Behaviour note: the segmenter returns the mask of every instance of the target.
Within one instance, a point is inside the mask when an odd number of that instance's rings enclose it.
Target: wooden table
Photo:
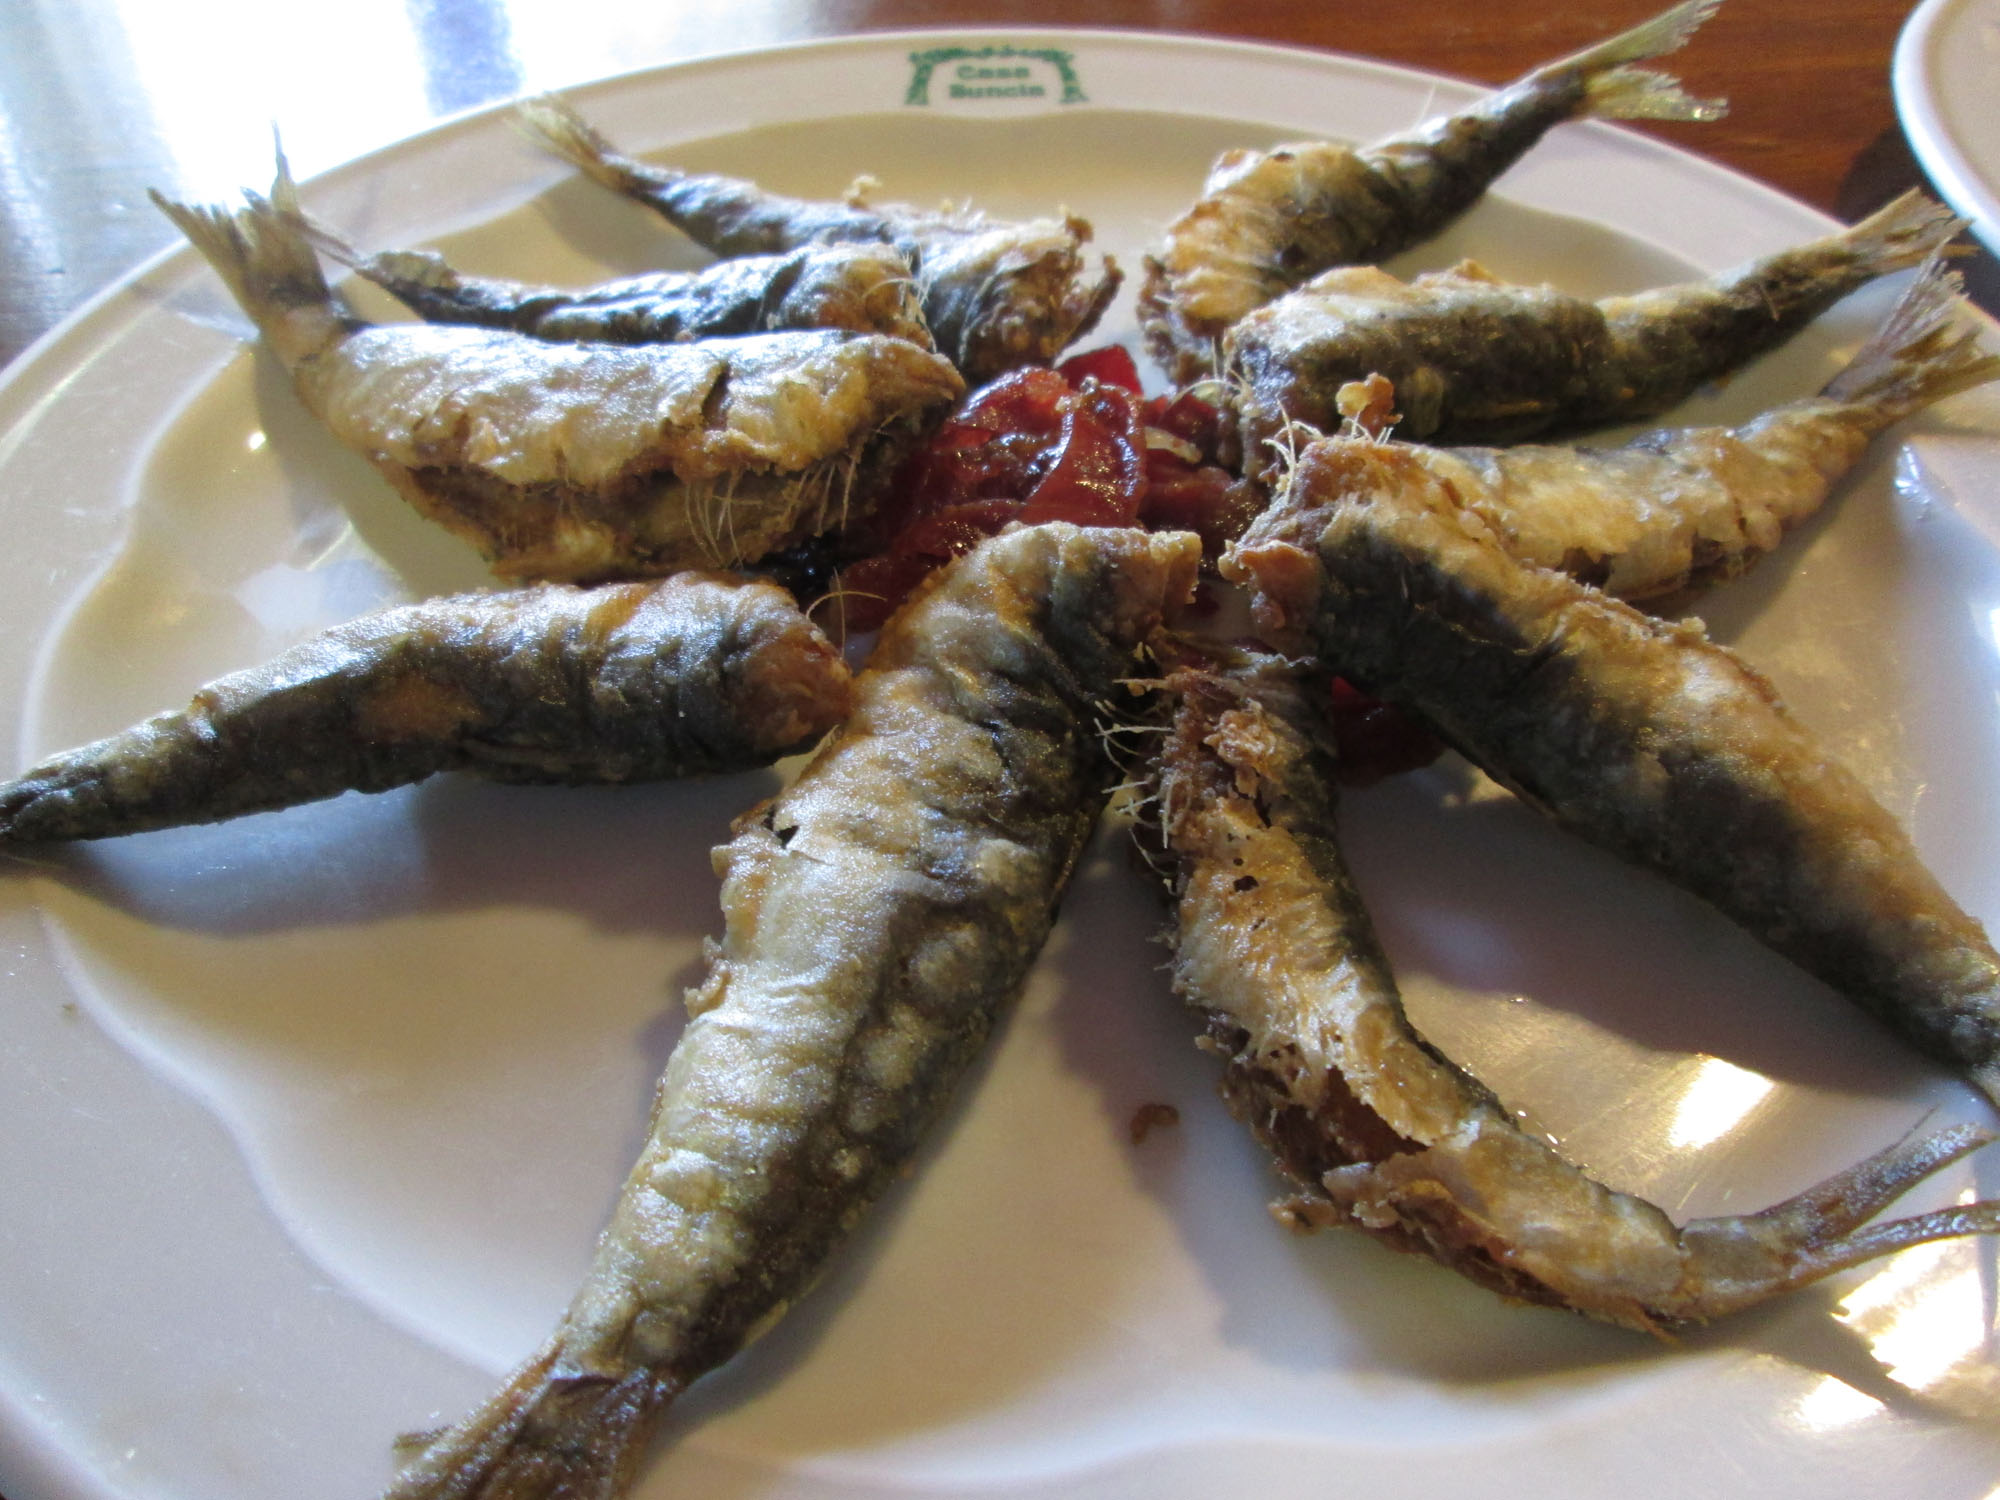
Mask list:
[[[266,122],[276,120],[303,175],[397,139],[431,119],[520,93],[707,52],[858,32],[961,24],[1146,28],[1351,52],[1493,83],[1615,32],[1659,9],[1659,0],[1604,0],[1589,8],[1516,0],[1418,5],[1319,0],[1103,0],[1087,7],[1056,0],[598,0],[352,0],[337,8],[72,0],[67,4],[10,3],[0,10],[0,363],[8,362],[78,306],[177,237],[144,198],[149,186],[182,196],[215,195],[267,172]],[[1893,111],[1887,70],[1907,0],[1732,0],[1672,65],[1694,91],[1730,98],[1729,118],[1711,126],[1637,126],[1770,183],[1818,208],[1852,220],[1918,178]]]
[[[280,125],[299,172],[309,174],[383,144],[437,117],[515,94],[701,53],[861,31],[973,24],[1149,28],[1347,51],[1494,83],[1623,28],[1660,8],[1659,0],[1608,0],[1587,9],[1520,0],[1410,5],[1302,0],[1108,0],[1082,7],[1057,0],[658,0],[642,5],[610,0],[351,0],[333,26],[314,8],[187,0],[169,7],[108,0],[75,0],[0,7],[0,364],[9,360],[78,305],[176,237],[145,199],[146,188],[208,196],[263,177],[267,123]],[[1850,220],[1918,177],[1895,120],[1888,79],[1890,53],[1909,6],[1900,0],[1731,0],[1673,64],[1694,90],[1731,99],[1731,114],[1719,124],[1638,126],[1763,180]]]

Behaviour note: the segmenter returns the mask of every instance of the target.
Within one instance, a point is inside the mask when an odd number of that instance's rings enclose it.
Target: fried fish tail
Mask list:
[[[671,180],[682,175],[649,166],[623,154],[560,95],[544,94],[521,99],[516,106],[516,124],[527,136],[604,186],[627,196],[638,197],[651,179]]]
[[[662,582],[579,589],[561,586],[437,599],[364,617],[294,647],[269,663],[202,687],[189,706],[45,762],[0,788],[0,846],[112,836],[293,806],[350,791],[377,792],[452,770],[513,782],[616,783],[751,769],[809,745],[846,713],[850,688],[845,663],[785,592],[769,584],[685,573]]]
[[[1755,1214],[1694,1220],[1681,1233],[1704,1286],[1701,1298],[1709,1316],[1721,1316],[1899,1250],[1944,1239],[2000,1232],[2000,1202],[1974,1202],[1877,1224],[1870,1221],[1913,1186],[1995,1140],[1993,1133],[1974,1126],[1962,1126],[1925,1136],[1912,1135],[1794,1197]]]
[[[314,247],[299,228],[303,216],[285,157],[280,153],[270,198],[246,192],[247,211],[233,211],[219,206],[182,204],[152,191],[150,197],[211,265],[288,369],[333,346],[363,325],[341,302],[327,282]]]
[[[1311,645],[1366,690],[1416,712],[1479,767],[1566,828],[1684,887],[1974,1081],[2000,1103],[2000,960],[1982,925],[1947,894],[1896,820],[1791,717],[1768,682],[1694,624],[1657,621],[1562,574],[1521,564],[1479,520],[1454,506],[1437,479],[1367,442],[1328,439],[1302,455],[1289,500],[1264,513],[1223,567],[1254,585],[1264,626]]]
[[[1959,318],[1964,284],[1935,251],[1886,319],[1846,367],[1821,390],[1821,399],[1863,412],[1876,432],[1952,395],[1993,380],[2000,371],[2000,357],[1980,352],[1977,329]]]
[[[1485,188],[1560,123],[1584,117],[1711,121],[1727,113],[1726,101],[1691,97],[1673,75],[1633,65],[1680,50],[1719,7],[1721,0],[1685,0],[1645,22],[1574,54],[1540,66],[1459,113],[1431,120],[1408,136],[1391,138],[1359,151],[1358,157],[1373,176],[1372,194],[1385,201],[1401,198],[1395,236],[1352,246],[1340,262],[1322,261],[1293,280],[1338,263],[1373,263],[1435,233],[1480,197]]]
[[[1273,1211],[1291,1227],[1350,1226],[1401,1252],[1423,1255],[1513,1300],[1562,1308],[1644,1332],[1662,1333],[1733,1313],[1861,1262],[1928,1240],[2000,1231],[2000,1204],[1978,1203],[1871,1226],[1868,1221],[1918,1182],[1991,1139],[1967,1127],[1901,1143],[1763,1213],[1674,1224],[1654,1203],[1600,1185],[1523,1129],[1505,1105],[1416,1032],[1337,844],[1332,769],[1316,693],[1282,660],[1237,655],[1173,673],[1166,684],[1174,715],[1152,768],[1161,851],[1172,894],[1174,987],[1204,1019],[1206,1047],[1223,1060],[1222,1096],[1267,1147],[1293,1190]]]
[[[1576,88],[1583,94],[1581,113],[1601,118],[1712,121],[1727,113],[1726,101],[1691,97],[1674,77],[1658,71],[1636,68],[1631,64],[1664,56],[1682,48],[1719,7],[1723,0],[1688,0],[1614,37],[1536,70],[1514,88],[1538,84],[1547,89]]]
[[[553,1340],[510,1376],[507,1385],[451,1434],[451,1441],[434,1440],[401,1470],[382,1500],[613,1500],[627,1488],[657,1420],[679,1391],[644,1370],[615,1377],[559,1372],[562,1346]]]
[[[1837,301],[1874,279],[1923,264],[1964,228],[1966,222],[1916,188],[1846,230],[1746,264],[1710,279],[1599,302],[1611,340],[1608,355],[1621,375],[1621,384],[1598,395],[1595,405],[1572,414],[1568,420],[1589,423],[1647,416],[1667,409],[1705,381],[1719,377],[1785,341]]]
[[[726,925],[658,1091],[647,1142],[603,1234],[586,1281],[550,1343],[485,1407],[433,1442],[388,1493],[393,1500],[606,1496],[615,1493],[671,1397],[734,1353],[806,1289],[857,1216],[898,1173],[1028,973],[1114,776],[1095,726],[1098,706],[1136,666],[1138,649],[1192,591],[1201,553],[1197,537],[1052,525],[1007,532],[940,572],[884,629],[855,687],[856,708],[789,789],[743,817],[717,859]]]

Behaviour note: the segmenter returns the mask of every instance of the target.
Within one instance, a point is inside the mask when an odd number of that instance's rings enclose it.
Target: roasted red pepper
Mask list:
[[[1018,369],[974,393],[906,463],[885,503],[860,541],[874,553],[842,570],[841,594],[848,629],[874,629],[930,569],[1016,521],[1193,529],[1213,554],[1247,522],[1247,490],[1214,462],[1220,423],[1216,409],[1191,394],[1145,400],[1133,356],[1117,345],[1077,355],[1056,368]]]
[[[1018,519],[1027,524],[1066,520],[1080,525],[1129,526],[1136,522],[1147,482],[1145,441],[1138,400],[1130,392],[1086,378],[1081,388],[1057,402],[1063,419],[1055,450],[1055,461],[1027,497]]]
[[[1340,782],[1365,787],[1397,774],[1430,765],[1446,748],[1423,722],[1355,687],[1343,677],[1332,680],[1330,718]]]

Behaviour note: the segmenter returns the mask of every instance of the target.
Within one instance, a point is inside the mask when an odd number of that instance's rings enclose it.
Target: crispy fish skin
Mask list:
[[[1914,190],[1848,229],[1706,279],[1592,303],[1549,288],[1502,283],[1471,262],[1404,282],[1376,268],[1333,270],[1238,321],[1225,340],[1225,362],[1235,388],[1245,467],[1268,474],[1286,425],[1296,422],[1326,433],[1340,428],[1339,388],[1379,373],[1396,386],[1402,437],[1450,442],[1500,442],[1651,417],[1783,342],[1842,297],[1875,277],[1921,264],[1964,225],[1947,211]]]
[[[903,205],[868,206],[857,190],[844,202],[803,200],[770,193],[743,179],[683,172],[626,157],[561,99],[551,95],[524,100],[519,109],[523,127],[593,179],[650,207],[706,249],[725,257],[774,253],[809,244],[880,242],[893,245],[907,257],[917,276],[924,313],[939,348],[975,387],[1025,364],[1045,364],[1094,327],[1117,290],[1122,274],[1111,257],[1086,253],[1092,226],[1074,216],[1007,224],[970,212],[930,212]]]
[[[2000,358],[1980,353],[1974,328],[1956,325],[1959,279],[1933,259],[1870,340],[1818,395],[1774,407],[1740,428],[1658,429],[1612,449],[1525,444],[1506,448],[1440,448],[1398,443],[1396,454],[1430,472],[1446,497],[1483,520],[1512,555],[1537,566],[1557,569],[1622,599],[1645,600],[1674,595],[1740,574],[1776,547],[1788,530],[1816,512],[1879,432],[1939,399],[1996,378]]]
[[[260,667],[227,676],[198,690],[189,706],[44,762],[0,788],[0,846],[112,836],[293,806],[350,791],[378,792],[451,770],[522,783],[616,783],[751,769],[808,746],[846,714],[851,686],[844,660],[783,590],[764,582],[688,573],[662,581],[581,589],[559,585],[440,598],[363,617],[308,640]]]
[[[908,264],[894,247],[884,244],[812,244],[782,254],[726,260],[697,272],[661,272],[572,289],[461,274],[433,251],[391,251],[365,256],[317,226],[312,237],[319,249],[389,292],[427,321],[505,329],[550,341],[631,344],[694,341],[787,329],[832,328],[904,338],[926,349],[934,348]]]
[[[1213,374],[1217,344],[1230,326],[1258,307],[1334,266],[1376,264],[1439,232],[1559,122],[1584,117],[1710,120],[1725,112],[1721,102],[1689,98],[1672,77],[1630,65],[1677,50],[1713,12],[1720,0],[1689,0],[1604,43],[1542,66],[1458,113],[1429,120],[1412,132],[1357,149],[1328,142],[1289,143],[1266,151],[1232,150],[1217,160],[1196,203],[1166,229],[1156,253],[1148,256],[1138,310],[1150,351],[1174,381],[1187,384]]]
[[[1663,623],[1558,573],[1521,564],[1422,469],[1365,440],[1322,440],[1302,454],[1288,498],[1264,513],[1222,567],[1255,588],[1261,625],[1285,641],[1302,640],[1368,691],[1421,714],[1447,743],[1562,826],[1686,888],[2000,1098],[2000,961],[1979,922],[1960,908],[1927,869],[1899,823],[1793,719],[1767,681],[1693,622]]]
[[[423,1452],[388,1491],[392,1498],[610,1496],[627,1480],[655,1417],[692,1380],[729,1357],[807,1287],[832,1246],[899,1169],[1038,954],[1112,776],[1093,722],[1097,705],[1133,667],[1136,648],[1192,590],[1201,550],[1194,536],[1048,526],[1010,531],[944,570],[888,623],[856,687],[856,710],[788,790],[740,820],[734,840],[716,853],[727,926],[661,1084],[648,1142],[623,1192],[584,1286],[553,1337],[498,1395]]]
[[[828,330],[784,332],[697,343],[640,346],[558,345],[482,329],[411,323],[363,330],[294,369],[294,383],[339,439],[367,455],[416,509],[476,546],[501,578],[587,581],[750,562],[864,516],[904,447],[963,391],[946,362],[901,339]]]
[[[1174,987],[1206,1020],[1206,1046],[1224,1060],[1223,1097],[1271,1151],[1295,1191],[1273,1211],[1293,1228],[1350,1225],[1401,1251],[1424,1255],[1513,1300],[1566,1308],[1625,1327],[1659,1334],[1738,1311],[1884,1253],[1933,1239],[2000,1231],[2000,1203],[1964,1206],[1863,1228],[1876,1213],[1916,1182],[1992,1138],[1969,1128],[1905,1141],[1767,1211],[1675,1224],[1654,1203],[1601,1186],[1521,1128],[1506,1107],[1413,1029],[1337,843],[1332,771],[1306,682],[1279,659],[1241,657],[1169,678],[1175,717],[1151,773],[1174,901]]]
[[[290,372],[299,397],[343,442],[371,460],[416,509],[476,546],[503,579],[587,582],[749,562],[810,537],[866,508],[899,451],[964,391],[949,362],[903,339],[835,330],[790,331],[694,343],[633,346],[553,344],[508,331],[433,324],[368,325],[344,308],[324,281],[283,164],[270,202],[252,194],[240,214],[157,201],[212,263]]]

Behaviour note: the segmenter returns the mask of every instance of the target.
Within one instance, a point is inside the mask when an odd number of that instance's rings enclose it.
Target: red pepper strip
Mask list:
[[[1054,436],[1061,424],[1060,403],[1072,395],[1072,386],[1056,371],[1040,367],[1027,367],[1005,375],[975,393],[952,419],[954,425],[978,428],[990,432],[1025,432]]]
[[[1155,530],[1190,530],[1200,535],[1207,556],[1219,557],[1228,543],[1243,534],[1262,506],[1254,487],[1237,481],[1225,470],[1211,464],[1192,468],[1176,455],[1153,450],[1147,454],[1147,486],[1138,517],[1144,525]]]
[[[896,554],[920,557],[936,563],[968,552],[985,539],[998,533],[1019,516],[1022,507],[1017,500],[992,499],[951,506],[917,522],[899,538],[894,549]]]
[[[1117,387],[1088,384],[1066,402],[1057,460],[1029,495],[1019,519],[1028,524],[1067,520],[1080,525],[1123,526],[1134,523],[1145,486],[1144,442],[1138,402]]]
[[[859,561],[842,571],[839,581],[845,630],[856,633],[877,628],[925,576],[946,561],[973,549],[978,543],[1004,529],[1020,513],[1019,501],[988,500],[954,505],[915,522],[898,536],[892,550]]]
[[[1331,727],[1335,744],[1338,779],[1345,785],[1368,786],[1396,774],[1426,766],[1440,757],[1445,747],[1424,723],[1354,687],[1343,678],[1335,677],[1332,684]]]
[[[1142,387],[1135,361],[1127,349],[1119,345],[1110,345],[1073,356],[1057,365],[1055,370],[1072,386],[1081,388],[1086,378],[1094,378],[1101,383],[1119,387],[1135,395],[1140,394]]]
[[[1157,397],[1147,404],[1145,418],[1147,425],[1159,428],[1197,447],[1205,454],[1212,456],[1218,446],[1220,435],[1220,414],[1215,406],[1190,393],[1184,392],[1172,398]]]

